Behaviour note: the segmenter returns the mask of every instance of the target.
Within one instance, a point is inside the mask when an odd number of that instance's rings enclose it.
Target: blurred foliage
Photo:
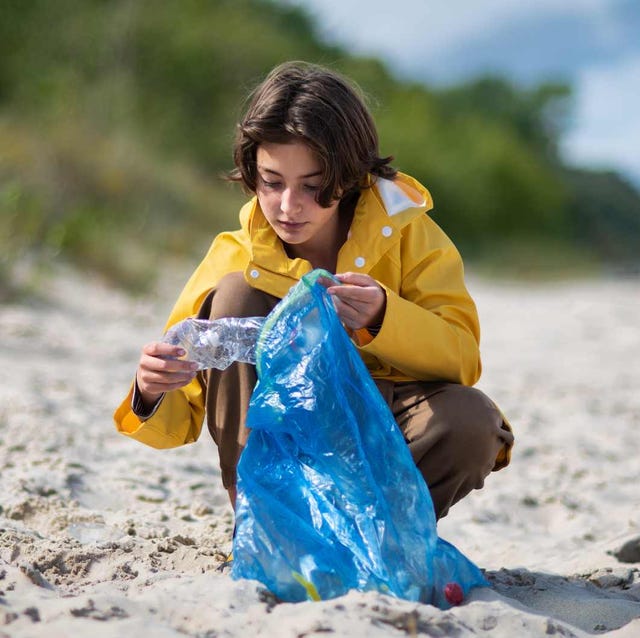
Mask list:
[[[638,193],[615,173],[582,171],[564,165],[557,150],[572,102],[569,87],[549,84],[523,91],[498,78],[485,78],[443,92],[396,79],[379,60],[352,56],[321,41],[304,10],[268,0],[4,0],[0,1],[0,293],[8,288],[16,264],[33,255],[45,262],[60,255],[137,290],[151,285],[160,255],[199,257],[217,231],[237,226],[237,211],[245,195],[217,178],[231,166],[231,142],[244,97],[269,69],[287,59],[305,59],[333,67],[353,78],[365,91],[379,127],[382,154],[394,154],[396,166],[427,184],[437,201],[434,216],[471,260],[504,255],[504,274],[572,260],[631,264],[640,241],[640,199]]]
[[[551,161],[559,162],[558,143],[567,122],[571,108],[571,90],[566,84],[546,83],[531,89],[517,89],[502,78],[494,77],[483,77],[464,86],[447,90],[441,94],[442,102],[446,109],[481,116],[509,129],[511,133],[524,142],[534,151]]]

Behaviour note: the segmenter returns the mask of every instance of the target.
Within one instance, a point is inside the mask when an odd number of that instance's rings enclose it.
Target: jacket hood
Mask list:
[[[418,215],[433,209],[433,201],[429,192],[423,185],[408,175],[398,173],[394,181],[378,177],[373,184],[372,190],[376,193],[388,216],[396,218],[397,225],[404,225],[401,221],[406,217],[408,221]]]

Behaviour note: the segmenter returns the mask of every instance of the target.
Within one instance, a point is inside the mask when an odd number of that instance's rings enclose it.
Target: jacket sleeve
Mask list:
[[[401,250],[401,264],[402,274],[400,291],[396,292],[383,284],[387,295],[386,313],[380,330],[361,350],[373,355],[409,377],[420,380],[440,380],[472,385],[478,380],[481,370],[479,347],[479,324],[476,307],[465,286],[463,264],[459,253],[449,238],[426,214],[404,227]]]
[[[120,433],[153,447],[162,449],[176,447],[196,441],[200,434],[204,417],[204,398],[201,384],[197,377],[186,386],[165,394],[150,418],[142,421],[133,411],[131,405],[133,386],[127,396],[116,410],[114,417],[116,428]]]
[[[205,402],[204,383],[200,374],[184,387],[165,394],[157,408],[148,419],[140,419],[132,410],[133,384],[128,394],[114,413],[115,427],[120,433],[156,448],[171,448],[196,441],[201,432],[205,411]],[[216,237],[204,259],[192,275],[179,296],[164,329],[187,317],[196,315],[204,299],[209,292],[225,274],[235,271],[244,271],[248,258],[246,244],[241,233],[222,233]]]

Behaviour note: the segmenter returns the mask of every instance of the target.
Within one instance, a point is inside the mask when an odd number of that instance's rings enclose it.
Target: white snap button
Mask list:
[[[255,279],[259,277],[259,271],[255,269],[254,269],[250,271],[250,276]]]
[[[389,226],[385,226],[382,228],[382,232],[383,236],[387,237],[391,236],[392,232],[392,228]]]
[[[365,265],[365,259],[362,257],[358,257],[355,259],[355,263],[356,267],[361,268]]]

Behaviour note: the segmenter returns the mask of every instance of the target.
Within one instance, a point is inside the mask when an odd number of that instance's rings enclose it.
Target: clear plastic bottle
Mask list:
[[[184,359],[198,363],[200,370],[211,368],[223,370],[235,361],[251,363],[255,364],[255,351],[257,339],[265,319],[261,317],[249,317],[245,318],[225,318],[214,320],[208,320],[188,318],[174,325],[166,332],[163,341],[183,348],[186,352]]]

